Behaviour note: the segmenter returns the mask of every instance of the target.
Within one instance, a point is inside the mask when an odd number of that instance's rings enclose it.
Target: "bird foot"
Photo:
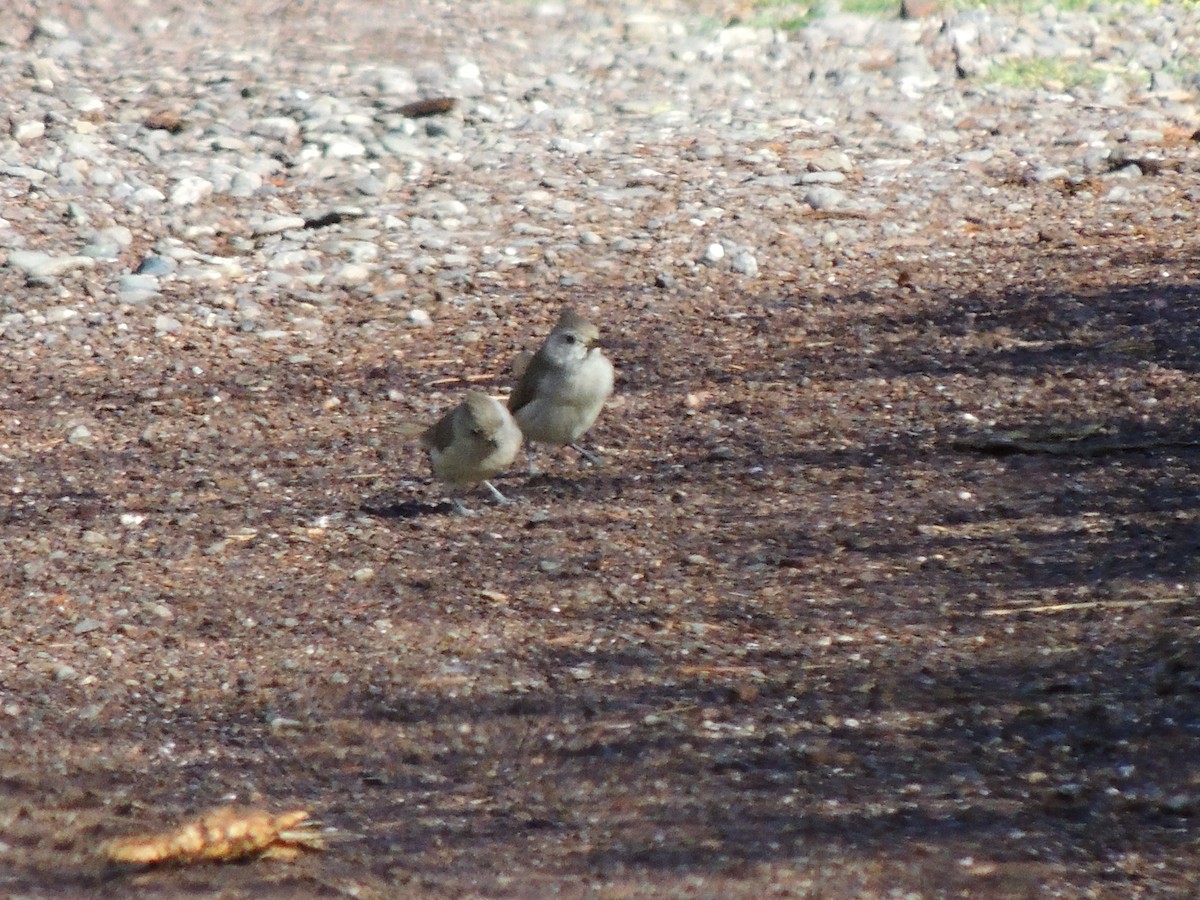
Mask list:
[[[496,503],[503,505],[508,505],[514,502],[502,494],[489,480],[484,480],[483,483],[491,493]]]
[[[580,454],[587,462],[596,467],[603,467],[606,463],[604,458],[586,449],[578,444],[572,443],[569,446]]]

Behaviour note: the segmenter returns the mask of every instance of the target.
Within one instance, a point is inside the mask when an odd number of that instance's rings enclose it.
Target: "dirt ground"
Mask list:
[[[1192,220],[1069,219],[1054,186],[1011,185],[1037,199],[1028,217],[930,236],[846,258],[833,275],[747,280],[705,270],[661,289],[650,272],[624,272],[569,292],[520,269],[477,291],[474,304],[440,304],[429,328],[362,328],[379,310],[347,297],[329,311],[328,341],[304,350],[263,342],[253,354],[228,335],[138,335],[103,363],[50,345],[2,354],[0,485],[0,895],[19,897],[773,896],[1188,897],[1200,879],[1200,658],[1196,593],[1200,582],[1200,238]],[[502,394],[511,353],[537,344],[565,302],[600,310],[618,391],[589,437],[605,467],[542,451],[536,478],[515,469],[497,483],[516,503],[497,508],[478,492],[468,518],[451,513],[418,450],[395,439],[398,420],[460,394],[463,373],[496,375],[472,384]],[[331,831],[328,849],[294,860],[140,870],[107,865],[98,850],[110,838],[176,824],[210,807],[231,803],[311,811]],[[64,439],[82,420],[94,441]]]
[[[1200,857],[1195,837],[1200,659],[1196,651],[1198,238],[1187,223],[1136,240],[1126,228],[1080,235],[1078,246],[1026,245],[1029,234],[961,237],[969,265],[856,272],[823,293],[608,288],[573,300],[604,308],[619,392],[592,434],[610,464],[591,470],[567,455],[541,457],[547,476],[502,478],[516,505],[499,509],[478,498],[471,518],[447,513],[419,455],[388,437],[396,406],[386,393],[494,367],[495,355],[543,335],[562,297],[531,293],[509,331],[464,348],[439,336],[473,311],[444,309],[419,348],[336,341],[308,360],[223,358],[219,344],[169,347],[187,367],[163,367],[152,348],[112,370],[66,365],[52,353],[6,364],[3,648],[2,888],[8,896],[679,895],[1166,896],[1191,895]],[[311,810],[338,833],[328,850],[295,861],[141,871],[108,868],[94,854],[102,840],[175,822],[228,801]],[[64,415],[93,409],[97,447],[62,442]],[[1018,447],[968,439],[983,434],[1034,441]]]

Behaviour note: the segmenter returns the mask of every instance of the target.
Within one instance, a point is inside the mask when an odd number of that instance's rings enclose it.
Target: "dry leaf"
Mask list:
[[[150,114],[145,119],[143,123],[146,128],[154,130],[164,130],[174,134],[181,132],[185,126],[185,122],[179,112],[169,109],[163,109]]]
[[[416,101],[403,105],[399,109],[400,114],[410,118],[420,118],[447,113],[453,109],[457,103],[456,98],[440,97]]]
[[[277,815],[264,810],[235,807],[221,807],[175,829],[162,832],[116,839],[106,845],[103,852],[111,862],[142,865],[167,863],[188,864],[205,861],[232,861],[253,857],[293,860],[303,850],[323,849],[324,840],[305,810],[296,810]]]

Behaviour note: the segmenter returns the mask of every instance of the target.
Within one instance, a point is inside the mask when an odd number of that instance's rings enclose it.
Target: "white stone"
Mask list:
[[[251,232],[257,236],[266,236],[290,230],[303,228],[306,220],[301,216],[275,216],[254,226]]]
[[[328,141],[325,145],[324,155],[331,159],[346,159],[362,157],[366,155],[366,149],[362,142],[353,137],[343,136],[336,136]]]
[[[288,117],[280,117],[270,117],[258,120],[251,128],[252,133],[264,137],[285,141],[295,140],[300,134],[300,126],[298,122]]]
[[[215,186],[208,180],[198,176],[185,176],[178,181],[170,196],[171,203],[177,206],[192,206],[212,195]]]
[[[42,138],[45,133],[45,123],[40,120],[26,120],[13,123],[11,130],[13,138],[20,144],[26,144]]]
[[[731,260],[731,268],[735,271],[748,277],[755,277],[758,273],[758,264],[755,256],[748,251],[742,250],[735,254]]]
[[[78,318],[79,312],[73,308],[67,307],[55,307],[45,311],[43,314],[45,319],[48,324],[54,324],[63,322]]]

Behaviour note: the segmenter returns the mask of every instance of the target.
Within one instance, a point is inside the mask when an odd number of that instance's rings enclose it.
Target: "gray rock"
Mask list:
[[[1032,180],[1039,183],[1054,181],[1068,178],[1070,174],[1069,170],[1063,167],[1043,164],[1035,168],[1031,175]]]
[[[145,206],[160,203],[166,199],[166,196],[156,188],[149,186],[144,186],[132,192],[128,198],[130,205],[137,206]]]
[[[914,123],[908,122],[896,125],[893,133],[896,140],[905,144],[918,144],[924,141],[926,137],[926,132],[922,127]]]
[[[73,308],[67,307],[55,307],[46,310],[43,315],[47,324],[57,324],[75,319],[79,317],[79,312]]]
[[[75,111],[82,113],[98,113],[104,110],[105,106],[103,100],[89,90],[82,89],[69,92],[67,98],[68,102]]]
[[[300,134],[300,124],[292,118],[276,116],[260,119],[251,125],[251,133],[260,136],[280,141],[291,142],[297,139]]]
[[[170,202],[176,206],[189,206],[194,205],[211,196],[214,190],[213,182],[198,176],[185,176],[179,180],[170,195]]]
[[[1181,89],[1180,81],[1174,74],[1164,71],[1159,70],[1152,73],[1150,81],[1150,90],[1156,93],[1162,93],[1167,94],[1176,92]]]
[[[468,215],[469,209],[465,203],[455,199],[450,199],[434,203],[429,210],[433,218],[440,221],[451,219],[462,219]]]
[[[110,228],[102,229],[94,234],[89,244],[80,251],[80,255],[92,257],[96,259],[112,260],[118,258],[123,250],[132,243],[132,234],[129,229],[122,226],[115,226]]]
[[[34,39],[40,38],[44,39],[61,40],[68,38],[70,34],[70,30],[66,23],[58,19],[49,16],[39,18],[34,27],[32,35]]]
[[[845,152],[838,150],[826,150],[813,159],[809,165],[812,170],[822,172],[838,172],[847,173],[853,171],[854,165],[851,159]]]
[[[171,274],[177,269],[177,263],[172,258],[160,256],[146,256],[139,264],[134,273],[135,275],[160,276]]]
[[[252,233],[256,236],[263,236],[276,234],[281,232],[304,228],[306,220],[301,216],[275,216],[253,226]]]
[[[324,150],[324,155],[331,159],[348,159],[364,157],[366,153],[366,146],[356,138],[344,135],[333,135],[326,139]]]
[[[11,133],[14,139],[20,144],[25,145],[41,139],[45,133],[45,123],[40,120],[23,120],[18,122],[14,122],[11,127]]]
[[[837,171],[816,171],[803,174],[800,179],[802,184],[840,184],[846,182],[846,176],[843,172]]]
[[[1133,192],[1127,187],[1120,184],[1116,184],[1108,191],[1103,198],[1103,202],[1113,204],[1122,204],[1130,202],[1134,196]]]
[[[399,158],[413,158],[422,159],[429,156],[429,150],[425,144],[415,139],[410,135],[399,132],[389,132],[379,138],[380,145],[388,153]]]
[[[682,33],[682,25],[656,12],[636,12],[626,16],[622,33],[623,39],[627,42],[639,44],[655,44]]]
[[[68,443],[76,445],[84,445],[93,443],[94,439],[93,434],[86,425],[80,424],[75,426],[69,431],[66,439]]]
[[[957,154],[955,158],[960,162],[977,163],[983,163],[992,159],[995,155],[994,151],[990,148],[981,148],[976,150],[963,151]]]
[[[27,273],[42,265],[51,258],[49,254],[38,251],[28,251],[18,250],[11,252],[8,256],[6,263],[8,267],[17,269]]]
[[[63,71],[53,59],[45,57],[39,57],[31,61],[27,72],[34,80],[39,90],[45,93],[49,94],[54,92],[57,84],[61,83],[65,78]]]
[[[49,177],[48,173],[35,167],[16,164],[6,164],[0,161],[0,175],[15,179],[21,179],[36,184],[41,184]]]
[[[814,210],[823,211],[838,208],[846,203],[846,195],[842,190],[825,185],[817,185],[809,187],[805,192],[803,199]]]
[[[1161,144],[1164,140],[1164,133],[1160,130],[1145,128],[1134,128],[1127,131],[1125,137],[1126,140],[1132,143],[1140,143]]]
[[[732,269],[736,272],[752,278],[758,274],[759,269],[757,259],[753,254],[746,250],[741,250],[732,257],[730,264]]]
[[[73,255],[55,256],[38,251],[14,251],[9,254],[7,265],[22,271],[32,279],[40,279],[55,278],[77,269],[90,269],[95,267],[95,259],[87,256],[77,256]]]
[[[234,174],[229,185],[228,192],[231,196],[244,198],[252,196],[262,189],[264,182],[263,176],[257,172],[242,170]]]
[[[295,268],[301,268],[311,261],[316,261],[316,253],[306,249],[285,249],[273,253],[268,257],[266,264],[268,268],[277,270]]]
[[[157,298],[160,292],[158,278],[148,274],[127,274],[119,277],[116,284],[116,289],[119,302],[126,305],[141,306]]]
[[[341,285],[356,285],[363,284],[369,281],[374,273],[371,267],[355,263],[351,263],[341,267],[332,277],[331,283]]]

